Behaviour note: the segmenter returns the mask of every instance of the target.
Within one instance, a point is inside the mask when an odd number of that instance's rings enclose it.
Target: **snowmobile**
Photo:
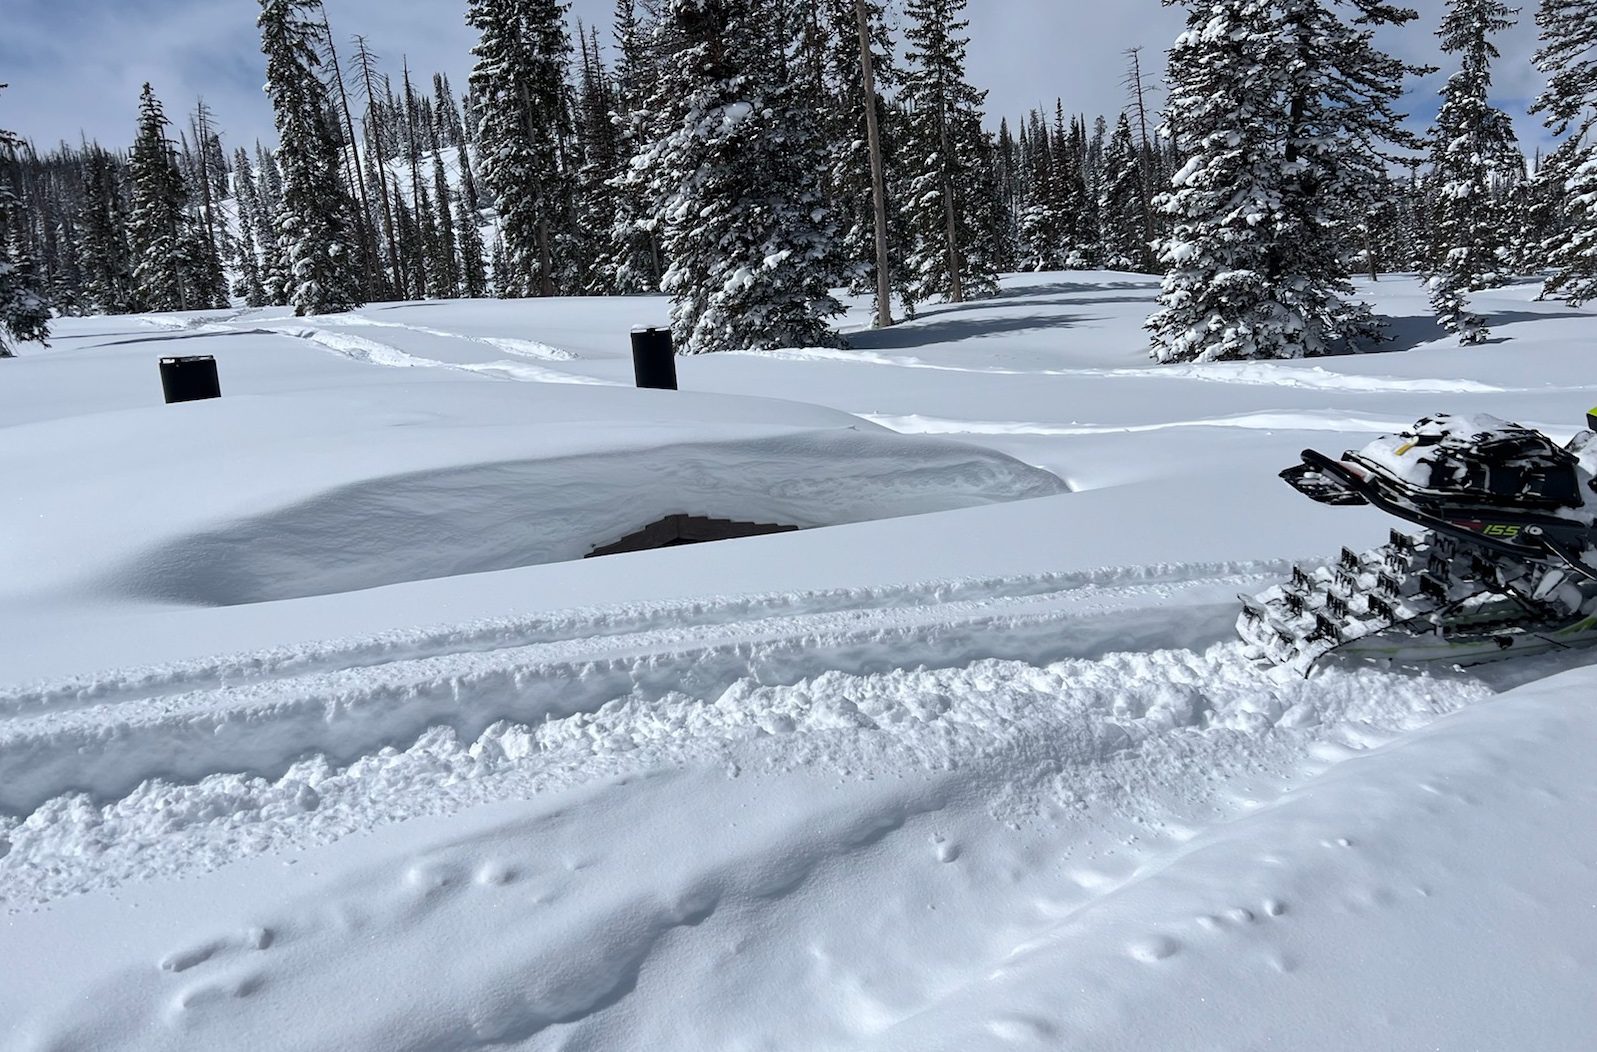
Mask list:
[[[1400,664],[1444,663],[1463,666],[1534,653],[1597,644],[1597,414],[1593,410],[1586,429],[1564,447],[1537,431],[1490,417],[1434,416],[1336,459],[1309,449],[1280,477],[1316,502],[1337,506],[1371,505],[1419,528],[1419,533],[1393,530],[1388,544],[1360,553],[1344,548],[1337,564],[1314,569],[1295,568],[1291,580],[1244,601],[1237,628],[1252,657],[1308,675],[1326,657],[1384,660]]]

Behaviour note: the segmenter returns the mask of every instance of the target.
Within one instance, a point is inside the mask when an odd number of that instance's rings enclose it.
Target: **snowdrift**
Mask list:
[[[64,586],[127,599],[206,605],[248,604],[575,559],[670,515],[693,515],[809,528],[924,513],[1068,492],[1059,478],[997,452],[946,440],[902,436],[842,412],[770,400],[591,387],[465,382],[379,385],[359,393],[295,392],[124,411],[22,426],[11,449],[52,448],[48,462],[25,458],[10,467],[33,517],[1,559],[9,564],[0,579],[41,591]]]

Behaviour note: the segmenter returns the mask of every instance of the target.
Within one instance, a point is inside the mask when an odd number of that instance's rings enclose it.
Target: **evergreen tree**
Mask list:
[[[267,303],[287,305],[290,301],[291,279],[282,231],[282,184],[275,157],[258,143],[256,168],[258,211],[256,216],[258,246],[262,256],[261,277]]]
[[[432,295],[441,298],[455,297],[459,292],[459,265],[457,259],[457,238],[453,213],[450,207],[451,193],[447,180],[441,150],[434,150],[433,157],[434,200],[436,204],[436,267],[437,275]]]
[[[1499,0],[1451,0],[1439,34],[1443,52],[1460,56],[1460,69],[1450,77],[1442,92],[1444,101],[1433,134],[1434,177],[1438,184],[1438,212],[1433,216],[1430,284],[1433,307],[1441,324],[1467,345],[1484,342],[1490,333],[1482,318],[1469,310],[1466,294],[1502,284],[1501,271],[1506,253],[1498,208],[1492,196],[1494,177],[1518,151],[1510,118],[1488,102],[1492,61],[1500,56],[1490,37],[1513,25],[1512,11]]]
[[[981,126],[984,93],[969,85],[965,72],[968,22],[961,18],[967,0],[907,0],[905,36],[909,46],[901,96],[905,111],[905,151],[909,179],[904,201],[911,248],[907,263],[910,299],[915,302],[940,293],[953,303],[997,291],[996,274],[984,264],[985,254],[977,249],[979,180],[986,141]]]
[[[279,140],[277,156],[282,182],[282,205],[279,226],[290,281],[289,300],[298,315],[329,313],[351,309],[361,303],[360,253],[351,224],[353,209],[339,175],[339,147],[321,74],[322,0],[262,0],[257,24],[262,33],[262,49],[267,58],[267,93],[271,101]]]
[[[256,191],[256,183],[247,153],[240,147],[234,155],[234,192],[238,217],[239,232],[235,244],[233,294],[242,298],[249,307],[263,306],[267,302],[262,280],[258,244],[260,224],[260,207]]]
[[[842,311],[827,287],[836,229],[826,221],[819,185],[820,162],[814,115],[794,97],[792,64],[798,37],[797,6],[783,0],[764,7],[727,0],[670,0],[655,35],[664,57],[652,108],[659,116],[657,137],[642,153],[634,170],[646,173],[670,266],[661,284],[673,297],[673,330],[683,353],[701,353],[731,349],[831,345],[841,342],[826,320]]]
[[[1510,222],[1513,228],[1511,250],[1515,271],[1522,273],[1534,273],[1545,269],[1550,256],[1565,234],[1566,189],[1572,169],[1578,164],[1581,144],[1572,137],[1567,138],[1545,157],[1538,157],[1535,168],[1528,179],[1514,188],[1510,201]]]
[[[11,343],[31,341],[45,342],[48,337],[49,310],[33,270],[32,261],[24,246],[21,229],[24,221],[16,195],[4,172],[0,168],[0,358],[13,357]],[[0,158],[14,161],[14,154],[22,142],[11,133],[0,129]]]
[[[455,222],[461,262],[461,294],[468,298],[480,298],[487,295],[489,287],[484,256],[484,247],[476,213],[468,207],[464,194],[458,194],[455,199]]]
[[[481,34],[471,53],[477,58],[470,80],[479,119],[477,135],[483,178],[495,198],[508,269],[494,277],[501,295],[555,295],[560,291],[556,269],[556,222],[571,214],[571,179],[562,157],[571,134],[566,71],[572,49],[564,21],[567,5],[556,0],[470,0],[467,22]]]
[[[1274,287],[1275,237],[1291,223],[1284,213],[1279,130],[1272,119],[1280,94],[1273,77],[1276,28],[1267,0],[1189,0],[1187,30],[1177,39],[1169,54],[1168,134],[1192,151],[1191,159],[1174,177],[1172,190],[1160,196],[1155,204],[1173,223],[1172,233],[1159,244],[1159,260],[1167,269],[1159,299],[1160,308],[1146,323],[1153,334],[1155,358],[1165,362],[1297,356],[1304,352],[1309,321],[1291,311]]]
[[[577,231],[581,234],[581,267],[584,290],[601,295],[610,291],[609,270],[603,262],[608,246],[608,238],[616,217],[616,189],[613,183],[619,175],[621,162],[618,131],[612,115],[617,107],[614,86],[602,63],[597,34],[581,38],[581,55],[576,112],[576,136],[580,158],[576,174]]]
[[[159,311],[182,310],[195,306],[188,288],[190,244],[185,236],[183,211],[186,193],[173,146],[166,133],[169,122],[149,83],[144,84],[141,95],[138,130],[128,164],[132,198],[127,229],[134,258],[134,282],[139,309]]]
[[[89,149],[84,168],[84,203],[80,213],[84,267],[84,299],[87,306],[97,312],[111,314],[125,313],[134,309],[133,278],[127,238],[127,217],[117,165],[109,153],[96,145]]]
[[[447,76],[443,74],[433,74],[434,98],[433,111],[435,118],[438,141],[441,146],[463,147],[466,139],[462,118]]]
[[[1099,193],[1103,265],[1110,269],[1147,273],[1154,269],[1150,246],[1144,241],[1147,227],[1140,152],[1134,140],[1128,115],[1122,112],[1104,152],[1102,184]]]
[[[616,175],[610,183],[613,218],[596,266],[596,283],[616,294],[658,292],[663,271],[657,223],[650,207],[647,175],[634,167],[635,158],[651,138],[649,102],[656,95],[658,68],[649,42],[660,33],[657,28],[646,32],[637,14],[634,0],[616,0],[615,45],[618,58],[615,74],[616,105],[610,117],[616,129]]]
[[[496,231],[490,252],[491,286],[494,295],[499,298],[507,298],[510,294],[507,290],[500,286],[501,275],[507,274],[510,268],[505,252],[502,235]]]
[[[1396,158],[1392,148],[1418,145],[1394,109],[1410,67],[1374,47],[1375,29],[1405,24],[1417,15],[1378,0],[1184,0],[1189,10],[1188,28],[1172,50],[1169,131],[1174,142],[1193,153],[1159,206],[1174,227],[1162,242],[1161,258],[1170,268],[1158,311],[1149,322],[1160,360],[1302,356],[1356,346],[1379,335],[1368,305],[1352,302],[1346,263]]]
[[[228,304],[228,290],[218,243],[204,223],[191,216],[184,226],[185,242],[183,250],[184,282],[190,293],[191,304],[198,309],[225,308]]]
[[[1072,119],[1067,138],[1063,130],[1063,110],[1060,102],[1056,107],[1056,135],[1064,140],[1063,152],[1066,158],[1065,179],[1061,186],[1063,210],[1065,216],[1068,244],[1066,263],[1069,269],[1090,269],[1099,265],[1098,247],[1101,240],[1100,220],[1096,198],[1092,190],[1092,177],[1088,169],[1089,149],[1084,120]]]
[[[1068,221],[1063,212],[1062,187],[1066,177],[1061,168],[1062,157],[1056,160],[1053,138],[1049,135],[1040,112],[1033,111],[1026,127],[1028,189],[1027,200],[1018,217],[1018,230],[1025,251],[1024,269],[1037,272],[1063,270],[1066,266]]]
[[[1417,18],[1417,13],[1382,0],[1279,0],[1282,51],[1274,58],[1281,68],[1287,118],[1283,131],[1283,156],[1288,166],[1282,190],[1290,223],[1279,232],[1274,276],[1284,304],[1307,320],[1305,354],[1357,347],[1379,337],[1379,327],[1367,304],[1349,301],[1353,291],[1345,262],[1363,246],[1363,225],[1386,183],[1388,169],[1400,160],[1393,148],[1419,149],[1424,143],[1403,127],[1404,116],[1394,110],[1407,74],[1421,72],[1375,47],[1375,31],[1382,26],[1400,27]]]
[[[1537,65],[1550,76],[1548,87],[1537,101],[1534,112],[1543,113],[1553,133],[1565,139],[1553,171],[1563,179],[1562,210],[1563,225],[1544,246],[1546,261],[1553,271],[1545,283],[1543,296],[1558,296],[1577,306],[1597,297],[1597,137],[1592,133],[1597,123],[1597,3],[1592,0],[1544,0],[1535,18],[1541,31],[1542,46],[1536,57]]]

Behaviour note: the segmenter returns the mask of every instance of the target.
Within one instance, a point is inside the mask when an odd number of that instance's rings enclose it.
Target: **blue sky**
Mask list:
[[[0,97],[0,124],[44,144],[85,135],[119,147],[131,141],[139,86],[148,79],[175,119],[205,96],[231,145],[272,138],[270,115],[260,89],[264,66],[254,26],[257,0],[0,0],[6,9],[6,31],[0,34],[0,80],[12,84]],[[1183,12],[1154,0],[971,0],[971,78],[989,91],[991,123],[1062,96],[1070,111],[1112,114],[1122,108],[1123,50],[1142,45],[1155,82],[1163,67],[1163,51],[1180,30]],[[425,81],[434,70],[447,72],[463,91],[473,36],[464,22],[464,0],[325,0],[339,42],[361,32],[396,73],[403,53]],[[1536,0],[1527,0],[1522,24],[1500,42],[1505,56],[1497,71],[1499,102],[1514,114],[1525,142],[1545,142],[1538,123],[1522,114],[1543,80],[1529,63],[1536,41],[1530,14]],[[1445,0],[1411,0],[1422,13],[1422,24],[1388,38],[1387,44],[1406,57],[1438,63],[1433,34]],[[572,16],[599,26],[607,40],[613,0],[572,0]],[[1443,76],[1439,74],[1418,85],[1409,107],[1421,121],[1435,112],[1434,94]]]

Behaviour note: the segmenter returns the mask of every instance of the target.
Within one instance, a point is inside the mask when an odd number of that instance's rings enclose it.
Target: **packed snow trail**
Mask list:
[[[1280,575],[1280,566],[1180,567],[708,603],[464,629],[308,651],[257,655],[13,691],[0,699],[0,807],[0,866],[9,901],[36,901],[106,883],[218,864],[281,844],[321,840],[408,817],[614,774],[711,759],[751,738],[786,737],[785,762],[854,764],[858,742],[836,750],[829,738],[865,736],[909,770],[957,768],[1039,719],[1074,764],[1091,764],[1151,737],[1185,730],[1263,732],[1336,723],[1352,708],[1403,723],[1416,701],[1427,714],[1468,702],[1485,689],[1468,681],[1417,693],[1408,678],[1367,675],[1311,684],[1261,674],[1228,642],[1236,594]],[[95,861],[63,870],[58,861],[71,855]]]
[[[924,664],[948,667],[994,658],[1041,662],[1134,647],[1186,646],[1224,638],[1237,592],[1271,579],[1269,571],[1219,572],[1187,568],[1136,583],[1082,579],[1019,582],[1013,593],[908,605],[882,604],[828,609],[826,597],[763,617],[734,600],[735,617],[649,617],[598,629],[595,635],[554,634],[538,626],[498,633],[486,649],[445,636],[434,645],[362,666],[349,655],[376,652],[377,645],[357,645],[311,660],[309,668],[259,677],[251,670],[271,663],[270,656],[233,659],[228,672],[179,670],[106,676],[112,687],[46,686],[0,695],[0,810],[23,814],[68,791],[115,799],[151,777],[190,781],[217,772],[249,771],[275,775],[308,751],[345,762],[387,745],[409,745],[430,728],[446,726],[470,740],[500,720],[536,721],[591,711],[630,693],[687,690],[713,695],[748,677],[764,683],[792,682],[823,670],[865,674]]]
[[[1154,860],[1142,846],[1069,861],[1068,878],[1034,860],[984,895],[1004,919],[989,931],[939,931],[935,914],[868,916],[888,901],[849,895],[859,879],[927,882],[925,870],[904,865],[906,849],[957,881],[937,897],[967,898],[1006,869],[982,847],[999,823],[972,824],[971,808],[1008,821],[1092,804],[1095,823],[1130,824],[1162,852],[1197,832],[1157,833],[1154,812],[1182,799],[1200,815],[1227,781],[1291,768],[1306,756],[1343,757],[1490,694],[1472,680],[1333,671],[1311,682],[1262,678],[1231,646],[1118,654],[1035,665],[1005,660],[859,676],[828,672],[782,687],[741,680],[715,699],[681,693],[620,699],[599,711],[533,726],[501,724],[470,744],[444,731],[405,751],[383,750],[341,770],[313,757],[279,780],[216,777],[186,788],[154,783],[108,808],[65,798],[6,831],[12,846],[0,865],[10,906],[221,864],[259,851],[300,847],[390,822],[497,800],[533,800],[524,819],[468,820],[448,841],[328,882],[288,902],[164,934],[162,949],[132,966],[90,961],[80,982],[99,989],[66,1011],[32,1006],[15,1032],[86,1047],[161,1048],[172,1035],[210,1046],[293,1033],[295,1047],[475,1048],[538,1039],[558,1048],[562,1026],[596,1026],[592,1048],[730,1047],[713,1020],[613,1011],[681,966],[703,969],[733,954],[815,961],[832,996],[782,1006],[805,1024],[772,1047],[843,1048],[913,1017],[1004,964],[1006,955],[1128,884]],[[889,938],[875,947],[892,987],[869,983],[848,998],[858,964],[802,918],[857,913],[861,931],[920,929],[913,961]],[[718,976],[750,1002],[787,972],[778,965]],[[408,996],[360,996],[376,974]],[[707,1035],[696,1045],[663,1033],[684,1026]],[[760,938],[762,916],[782,934]]]

